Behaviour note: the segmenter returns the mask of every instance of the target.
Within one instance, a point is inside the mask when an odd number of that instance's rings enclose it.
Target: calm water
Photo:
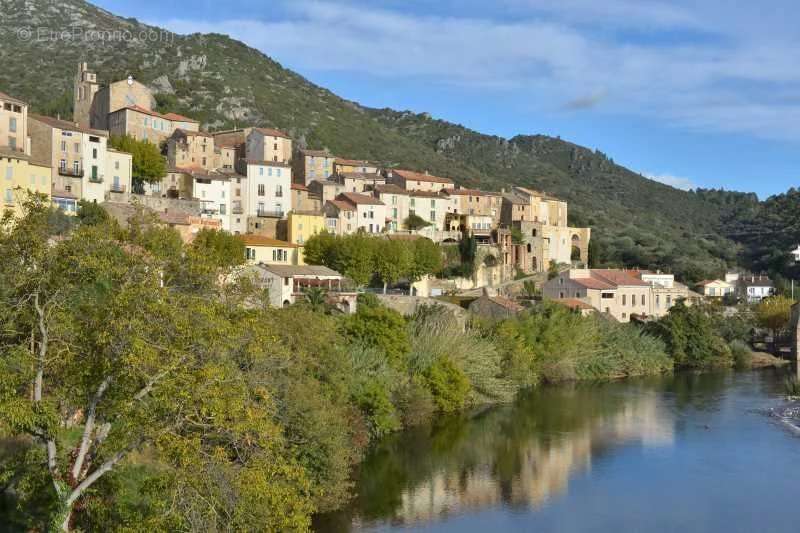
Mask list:
[[[491,409],[481,413],[438,421],[432,426],[408,431],[381,442],[368,456],[358,476],[357,497],[349,509],[320,519],[316,525],[319,531],[371,531],[492,532],[513,531],[560,532],[792,532],[800,532],[800,438],[794,437],[762,412],[780,403],[787,371],[767,370],[743,373],[681,374],[673,377],[600,384],[544,388],[523,396],[513,405]]]

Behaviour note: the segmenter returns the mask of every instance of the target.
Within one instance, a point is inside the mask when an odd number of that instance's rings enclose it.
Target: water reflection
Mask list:
[[[648,447],[671,447],[675,438],[675,412],[664,405],[663,395],[667,386],[662,380],[647,380],[621,384],[580,385],[543,388],[525,395],[513,405],[488,410],[477,415],[451,418],[429,427],[417,428],[382,442],[367,458],[358,476],[359,494],[349,510],[325,518],[318,523],[318,529],[327,531],[344,530],[383,523],[411,525],[490,507],[537,508],[566,491],[572,477],[591,468],[594,461],[616,447],[635,444]],[[703,387],[713,400],[713,390],[723,385],[704,382]],[[671,391],[677,397],[694,397],[686,392],[692,385],[683,385],[687,389]]]

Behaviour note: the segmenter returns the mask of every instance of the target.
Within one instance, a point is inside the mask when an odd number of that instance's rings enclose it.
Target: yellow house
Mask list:
[[[734,287],[731,283],[718,279],[713,280],[706,280],[702,281],[697,284],[698,290],[703,296],[713,298],[720,298],[733,293],[734,291]]]
[[[25,191],[35,192],[46,196],[49,201],[51,197],[51,168],[43,165],[32,163],[27,155],[23,153],[11,151],[0,148],[0,189],[2,193],[2,201],[3,209],[12,209],[16,215],[20,213],[22,203],[26,196]]]
[[[311,211],[291,211],[288,216],[288,241],[299,246],[297,255],[298,259],[298,265],[305,265],[304,258],[303,247],[306,241],[313,236],[325,231],[325,217],[321,212]]]
[[[246,259],[248,263],[253,264],[288,265],[298,265],[299,257],[299,246],[295,244],[260,235],[249,234],[238,237],[243,241],[246,248]]]

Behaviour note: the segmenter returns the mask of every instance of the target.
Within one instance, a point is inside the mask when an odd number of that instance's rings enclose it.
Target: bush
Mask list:
[[[422,374],[428,387],[432,393],[433,399],[439,411],[447,413],[455,411],[464,407],[470,388],[469,380],[462,370],[448,357],[436,359]]]
[[[743,369],[751,368],[752,364],[753,354],[749,346],[745,343],[739,340],[736,340],[730,343],[730,348],[736,368]]]

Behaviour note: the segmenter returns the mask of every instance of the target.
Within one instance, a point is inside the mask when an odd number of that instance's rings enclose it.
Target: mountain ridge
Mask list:
[[[389,166],[401,166],[450,177],[460,184],[498,190],[515,184],[538,188],[569,201],[571,224],[593,226],[593,253],[596,265],[653,267],[672,271],[688,280],[712,276],[735,262],[737,247],[720,233],[722,208],[698,195],[657,183],[621,166],[601,152],[549,136],[520,134],[509,139],[490,135],[422,113],[365,107],[336,95],[253,48],[222,34],[178,35],[130,18],[122,18],[82,0],[0,0],[0,59],[7,68],[0,71],[0,90],[27,100],[35,111],[53,115],[71,116],[72,82],[79,61],[88,61],[103,82],[132,75],[155,90],[159,110],[168,110],[194,117],[212,130],[247,124],[284,128],[301,147],[326,148],[343,157],[375,160]],[[23,28],[57,32],[66,28],[84,37],[91,31],[156,33],[157,40],[20,39]]]

